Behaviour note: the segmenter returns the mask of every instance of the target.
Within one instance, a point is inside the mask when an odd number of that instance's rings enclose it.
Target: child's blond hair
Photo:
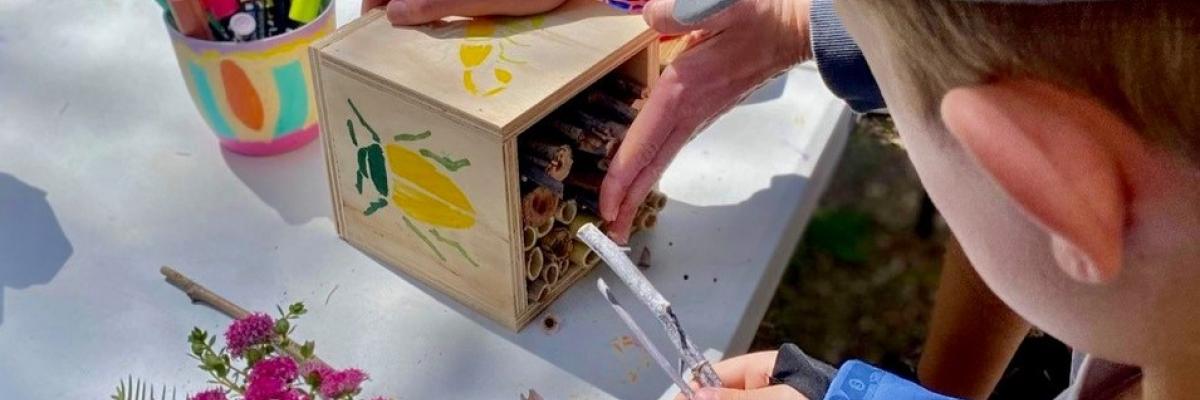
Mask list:
[[[849,0],[857,18],[867,18],[866,22],[881,28],[894,44],[884,49],[908,87],[917,93],[917,109],[930,117],[937,114],[942,97],[950,88],[993,80],[1000,76],[1038,78],[1097,97],[1155,144],[1177,150],[1196,163],[1200,163],[1200,65],[1200,5],[1194,0],[1132,0],[1093,2],[1070,2],[1051,5],[989,4],[957,0]]]

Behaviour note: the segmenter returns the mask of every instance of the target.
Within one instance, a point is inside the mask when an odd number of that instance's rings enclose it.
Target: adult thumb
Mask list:
[[[722,388],[705,388],[697,391],[694,400],[809,400],[791,386],[785,385],[775,385],[752,390],[745,390]]]

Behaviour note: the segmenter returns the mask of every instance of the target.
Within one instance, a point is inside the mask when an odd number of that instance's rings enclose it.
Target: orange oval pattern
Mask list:
[[[221,74],[225,90],[226,99],[235,116],[250,129],[257,130],[262,129],[264,118],[263,106],[259,96],[246,73],[236,64],[229,60],[223,60],[220,65]]]

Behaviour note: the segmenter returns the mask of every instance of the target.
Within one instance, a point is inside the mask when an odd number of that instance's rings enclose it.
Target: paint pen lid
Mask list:
[[[205,5],[216,17],[221,19],[226,18],[235,13],[239,10],[240,4],[238,0],[204,0]]]
[[[234,14],[229,23],[229,28],[239,37],[244,37],[252,35],[256,29],[256,19],[247,13],[240,13]]]

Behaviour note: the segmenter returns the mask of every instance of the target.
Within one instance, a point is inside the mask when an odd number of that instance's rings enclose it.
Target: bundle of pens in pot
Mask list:
[[[614,74],[606,76],[533,127],[519,138],[519,159],[522,231],[526,265],[527,301],[537,303],[559,288],[559,284],[567,285],[575,280],[559,278],[585,272],[599,263],[599,257],[581,242],[573,240],[575,231],[588,222],[600,225],[598,195],[604,176],[627,130],[641,107],[647,90],[639,84]],[[666,204],[666,197],[660,192],[653,190],[638,210],[633,223],[633,232],[652,228],[657,220],[657,215]]]
[[[245,42],[264,39],[286,33],[316,19],[328,4],[329,0],[157,0],[167,3],[167,7],[174,17],[176,25],[181,32],[190,37],[204,40]]]
[[[260,156],[279,154],[299,148],[315,139],[319,131],[307,46],[334,30],[336,17],[330,0],[157,0],[164,8],[164,24],[173,45],[183,79],[199,112],[224,148],[243,155]]]

